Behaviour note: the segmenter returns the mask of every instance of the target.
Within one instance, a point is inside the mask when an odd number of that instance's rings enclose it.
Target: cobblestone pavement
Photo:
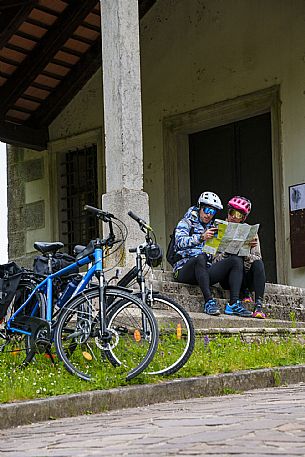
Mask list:
[[[233,456],[305,456],[305,383],[291,386],[247,392],[243,394],[171,402],[95,415],[64,419],[24,426],[0,432],[0,456],[20,457],[137,456]]]

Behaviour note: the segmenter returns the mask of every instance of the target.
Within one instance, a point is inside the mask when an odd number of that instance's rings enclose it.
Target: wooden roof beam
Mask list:
[[[10,106],[14,104],[24,91],[35,79],[42,71],[45,67],[76,29],[81,21],[91,12],[93,7],[97,4],[97,0],[74,0],[72,5],[68,6],[59,17],[52,27],[41,39],[30,55],[27,57],[10,78],[0,89],[0,100],[1,98],[0,112],[2,119]]]
[[[27,5],[35,3],[37,3],[37,0],[0,0],[0,11]]]
[[[25,126],[18,125],[8,122],[0,122],[0,141],[10,144],[28,148],[38,150],[44,150],[47,148],[48,136],[48,128],[35,129]]]
[[[63,82],[54,90],[51,93],[26,123],[27,125],[32,126],[38,125],[43,126],[47,126],[59,115],[62,110],[73,98],[83,86],[93,75],[101,65],[101,41],[100,37],[74,67],[72,72],[64,78]],[[156,0],[144,0],[139,7],[140,17],[142,18],[151,7],[152,7]]]
[[[63,109],[73,98],[84,85],[93,75],[101,65],[101,40],[97,39],[94,44],[74,67],[72,72],[69,73],[58,87],[54,90],[34,113],[26,123],[28,126],[48,126],[60,113]]]
[[[0,0],[0,31],[1,29],[0,38],[0,49],[5,45],[18,29],[20,26],[26,19],[36,4],[37,4],[38,0],[27,0],[14,2],[13,0],[2,1]],[[6,4],[8,4],[7,9],[4,10]]]

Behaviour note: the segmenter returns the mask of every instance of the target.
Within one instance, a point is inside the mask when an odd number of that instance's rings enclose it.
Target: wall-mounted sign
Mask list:
[[[301,184],[293,185],[289,187],[289,195],[290,217],[290,230],[291,252],[291,264],[292,268],[296,268],[305,266],[305,183]]]
[[[305,183],[301,184],[295,185],[289,187],[290,203],[290,211],[295,211],[303,209],[305,209]]]

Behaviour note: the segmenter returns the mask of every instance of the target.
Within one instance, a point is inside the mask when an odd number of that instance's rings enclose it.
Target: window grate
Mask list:
[[[60,211],[60,231],[61,239],[69,253],[73,255],[73,249],[76,244],[80,244],[87,245],[90,240],[98,237],[98,220],[93,216],[83,211],[84,205],[98,206],[97,160],[97,155],[96,144],[92,146],[67,152],[63,154],[59,169],[60,195],[59,209]]]

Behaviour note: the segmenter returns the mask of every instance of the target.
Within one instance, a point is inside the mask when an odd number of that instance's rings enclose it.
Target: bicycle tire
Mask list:
[[[127,371],[126,380],[130,380],[145,370],[155,354],[158,344],[158,331],[155,318],[151,310],[132,294],[126,291],[114,288],[105,289],[106,301],[111,302],[106,314],[107,329],[111,339],[105,348],[100,338],[98,313],[99,301],[99,292],[98,288],[89,289],[76,296],[64,306],[58,318],[55,330],[54,339],[57,355],[69,372],[87,381],[91,380],[96,372],[101,369],[106,358],[115,366],[120,366],[123,372]],[[144,314],[149,325],[149,336],[137,341],[136,335],[141,337],[142,328],[139,326]],[[133,307],[127,323],[127,313],[125,313],[125,321],[121,319],[128,306]]]
[[[192,320],[188,313],[180,304],[169,298],[160,294],[153,292],[152,301],[148,298],[146,302],[153,311],[157,321],[159,332],[159,342],[157,350],[153,360],[148,368],[147,373],[153,375],[163,375],[167,376],[175,373],[184,366],[189,359],[194,349],[195,341],[195,332]]]
[[[24,367],[32,361],[35,355],[35,352],[31,336],[15,332],[13,333],[5,328],[0,331],[0,355],[2,359],[2,364],[5,364],[7,368],[18,367]],[[25,302],[36,286],[35,282],[29,278],[21,278],[20,282],[16,291],[15,298],[11,305],[10,305],[6,320]],[[40,317],[43,306],[43,297],[41,293],[37,292],[18,316],[22,316],[22,318],[33,317]],[[25,330],[30,331],[30,326],[29,328],[25,322],[21,327]],[[13,325],[18,327],[17,317],[13,324]]]

